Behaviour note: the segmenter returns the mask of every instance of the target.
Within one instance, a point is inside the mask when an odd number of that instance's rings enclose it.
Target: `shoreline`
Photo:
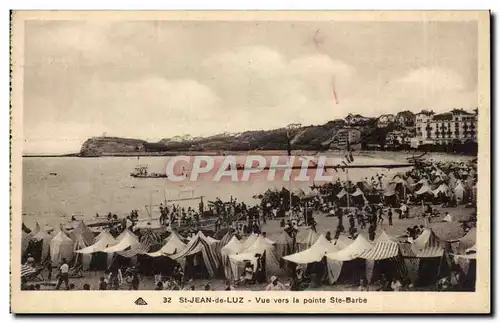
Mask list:
[[[241,156],[248,155],[281,156],[287,155],[287,151],[277,150],[264,150],[260,151],[178,151],[151,153],[107,153],[100,156],[81,156],[79,153],[58,155],[54,154],[31,154],[21,156],[24,158],[80,158],[84,159],[105,158],[114,157],[118,158],[139,157],[163,157],[186,156],[221,156],[228,155]],[[393,158],[396,160],[405,160],[414,156],[419,156],[422,152],[418,151],[399,151],[377,150],[361,150],[353,152],[355,156],[378,158],[382,157],[387,158]],[[310,154],[319,155],[336,155],[343,156],[344,152],[340,150],[335,150],[320,152],[313,150],[293,150],[291,155],[306,155]],[[466,159],[473,159],[478,157],[475,155],[468,155],[438,152],[429,152],[424,156],[426,160],[431,156],[435,158],[440,156],[455,157],[460,157]]]

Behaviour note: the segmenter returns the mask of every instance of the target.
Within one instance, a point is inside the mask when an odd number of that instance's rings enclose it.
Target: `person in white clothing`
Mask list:
[[[62,259],[62,264],[59,269],[58,281],[56,286],[55,289],[58,290],[63,282],[65,283],[66,289],[67,290],[69,290],[69,266],[65,258]]]

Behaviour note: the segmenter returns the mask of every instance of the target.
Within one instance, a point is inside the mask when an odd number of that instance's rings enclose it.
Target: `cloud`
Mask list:
[[[444,91],[459,91],[465,88],[464,82],[459,74],[451,70],[437,67],[424,67],[417,69],[411,70],[407,75],[396,81],[402,84],[407,85],[424,88],[432,93]]]
[[[353,112],[370,116],[426,108],[442,111],[456,107],[473,108],[477,103],[475,81],[469,76],[477,74],[476,58],[471,44],[455,56],[456,44],[470,38],[461,38],[443,47],[431,37],[424,48],[419,37],[401,37],[406,34],[418,34],[420,24],[401,24],[395,36],[392,32],[394,25],[377,26],[388,29],[383,32],[370,23],[346,23],[324,24],[321,28],[325,38],[322,51],[318,51],[311,40],[317,28],[309,24],[287,23],[220,22],[216,23],[157,21],[102,22],[88,21],[27,21],[25,85],[25,127],[30,138],[59,138],[65,136],[78,139],[103,134],[156,140],[181,134],[208,135],[225,131],[233,132],[281,127],[289,123],[320,124]],[[454,39],[455,29],[439,26],[446,29],[446,39]],[[387,35],[383,39],[365,36],[367,31]],[[333,87],[339,99],[339,104],[334,104]]]
[[[283,54],[269,47],[245,47],[230,51],[216,53],[204,60],[202,64],[206,74],[211,76],[207,79],[208,84],[215,90],[229,110],[234,114],[238,114],[244,111],[253,118],[260,118],[256,115],[263,112],[269,120],[263,124],[255,123],[262,126],[279,123],[281,127],[290,120],[296,121],[300,120],[305,124],[321,122],[332,115],[327,107],[332,107],[334,102],[332,91],[332,78],[335,78],[336,86],[347,89],[355,75],[355,69],[344,62],[336,61],[325,55],[304,55],[289,59]],[[247,122],[240,126],[247,129],[252,126]]]

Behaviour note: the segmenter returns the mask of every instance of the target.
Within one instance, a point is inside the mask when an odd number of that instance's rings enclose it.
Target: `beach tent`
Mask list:
[[[359,258],[360,255],[374,246],[360,233],[352,243],[341,250],[329,253],[326,256],[328,271],[328,277],[331,284],[335,283],[344,271],[347,280],[354,277],[352,276],[365,276],[365,260]],[[359,271],[361,267],[362,272]]]
[[[95,236],[94,232],[82,221],[81,220],[74,230],[70,233],[68,235],[72,240],[76,241],[81,237],[86,246],[90,246],[93,243]]]
[[[476,243],[477,235],[477,231],[475,227],[473,227],[462,237],[458,239],[454,240],[450,240],[447,242],[451,243],[451,246],[454,254],[465,254],[468,249],[473,247]]]
[[[300,230],[297,234],[296,239],[296,250],[300,252],[309,248],[314,244],[319,237],[319,234],[310,228],[304,230]]]
[[[93,257],[92,254],[88,254],[78,253],[76,251],[80,250],[90,245],[87,243],[82,235],[78,235],[73,239],[72,240],[74,241],[73,248],[74,252],[74,256],[72,262],[72,268],[78,269],[80,268],[86,271],[90,268],[91,262]]]
[[[370,249],[365,251],[359,255],[359,258],[370,260],[382,260],[396,257],[400,254],[398,242],[393,239],[387,235],[387,233],[383,230],[380,235],[376,240],[374,246]]]
[[[384,190],[384,201],[386,205],[393,207],[398,207],[400,198],[396,192],[396,185],[394,184],[389,184]]]
[[[242,242],[244,250],[250,247],[256,241],[259,236],[259,235],[254,233],[249,236]]]
[[[372,243],[369,242],[363,235],[359,234],[358,236],[352,243],[341,249],[333,252],[331,252],[326,255],[327,259],[335,260],[340,261],[349,261],[357,258],[363,253],[373,247]]]
[[[224,271],[225,278],[231,280],[231,281],[240,278],[233,275],[233,270],[231,270],[231,264],[229,256],[237,254],[243,250],[243,245],[236,236],[233,235],[230,241],[226,245],[222,247],[221,251],[222,259],[222,264]]]
[[[72,260],[73,256],[73,251],[74,241],[66,235],[63,231],[59,231],[59,233],[51,240],[50,245],[50,258],[53,265],[56,266],[61,263],[62,259],[65,258],[68,262]]]
[[[344,197],[345,195],[346,197],[347,192],[343,187],[342,190],[336,195],[338,199],[340,199]]]
[[[250,262],[256,270],[259,257],[263,257],[262,258],[266,276],[275,275],[281,275],[284,273],[280,266],[280,264],[276,253],[276,249],[274,245],[267,242],[265,238],[261,236],[258,236],[252,245],[237,254],[229,255],[229,258],[233,277],[240,277],[240,273],[243,271],[245,262]]]
[[[429,194],[433,194],[433,192],[431,187],[427,182],[425,183],[424,183],[420,189],[415,192],[418,195]]]
[[[89,246],[82,249],[76,250],[77,253],[89,254],[97,252],[101,252],[105,249],[112,246],[117,244],[119,242],[109,233],[110,232],[105,230],[98,234],[99,235],[94,238],[93,244]]]
[[[139,240],[137,236],[127,229],[122,232],[117,238],[118,243],[114,245],[108,247],[101,251],[108,253],[116,253],[124,257],[128,258],[132,257],[136,255],[138,250],[143,249]]]
[[[477,263],[476,256],[477,250],[475,245],[467,250],[465,254],[454,254],[453,259],[454,263],[461,269],[465,276],[463,284],[463,291],[475,291],[476,279]]]
[[[23,257],[25,253],[29,246],[29,244],[32,238],[32,236],[30,233],[26,233],[23,229],[22,233],[21,242],[21,256]]]
[[[34,232],[39,231],[31,236],[32,238],[26,251],[26,253],[30,254],[34,257],[37,262],[43,262],[49,258],[50,254],[50,244],[54,236],[47,231],[40,229],[37,222],[38,230],[34,230]]]
[[[450,188],[454,188],[455,187],[457,182],[457,178],[455,176],[453,172],[450,172],[448,175],[448,185]]]
[[[138,240],[134,234],[134,236],[138,243],[132,243],[129,248],[119,251],[116,253],[121,256],[126,258],[130,258],[134,257],[132,263],[137,262],[138,260],[137,256],[144,255],[149,252],[152,248],[158,250],[160,244],[161,239],[159,235],[155,233],[150,229],[146,229],[143,233]]]
[[[191,260],[193,266],[197,266],[199,260],[202,260],[207,272],[210,277],[215,277],[219,264],[219,258],[216,254],[216,243],[210,242],[204,234],[200,230],[188,243],[184,249],[174,255],[168,256],[172,259],[177,261],[186,267],[187,266],[191,266]],[[190,270],[193,268],[187,268]]]
[[[178,253],[185,249],[187,245],[183,242],[180,236],[174,230],[171,235],[166,239],[165,240],[166,242],[161,249],[155,252],[147,253],[145,254],[151,257],[155,257],[168,256]]]
[[[444,250],[441,246],[441,242],[433,231],[432,229],[427,228],[423,230],[423,231],[417,239],[415,239],[411,245],[412,250],[417,258],[427,258],[442,257]]]
[[[454,193],[457,199],[457,203],[458,202],[459,198],[462,203],[464,202],[465,194],[465,189],[461,181],[459,180],[458,180],[456,185],[454,189]]]
[[[434,196],[437,197],[441,194],[446,196],[450,196],[451,195],[451,191],[449,188],[446,184],[441,184],[434,190],[433,191]]]
[[[410,280],[418,285],[427,286],[434,283],[440,278],[448,272],[448,266],[442,245],[442,243],[433,230],[426,227],[416,240],[411,243],[402,244],[400,245]]]
[[[287,232],[283,231],[282,231],[275,243],[276,251],[279,259],[280,258],[281,258],[288,255],[292,253],[293,249],[293,240]]]
[[[406,267],[401,255],[399,243],[394,239],[387,235],[384,229],[375,241],[374,246],[370,249],[363,252],[357,257],[367,260],[366,265],[366,277],[369,282],[377,278],[381,273],[390,274],[399,277],[405,277],[407,273]]]
[[[326,239],[324,235],[320,235],[317,239],[315,243],[309,248],[300,252],[290,255],[283,257],[285,260],[299,264],[306,264],[320,261],[324,258],[327,253],[332,252],[339,249],[345,245],[336,245]]]
[[[365,196],[362,190],[358,187],[357,187],[355,191],[351,195],[353,204],[356,205],[365,206],[363,205],[368,204],[368,201]]]

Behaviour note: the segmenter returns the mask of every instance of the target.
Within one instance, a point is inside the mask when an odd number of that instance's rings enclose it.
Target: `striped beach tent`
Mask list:
[[[427,258],[442,257],[445,250],[441,247],[441,243],[436,234],[431,230],[433,229],[426,228],[415,241],[411,244],[412,250],[415,254],[416,257],[421,258]]]
[[[215,277],[215,275],[219,266],[218,258],[216,254],[216,247],[215,243],[210,243],[205,235],[200,231],[190,240],[185,249],[176,254],[168,257],[181,263],[186,257],[201,253],[204,262],[210,277]]]
[[[29,264],[25,264],[21,266],[21,278],[25,278],[33,275],[37,273],[37,269],[31,265]]]
[[[381,273],[390,271],[394,275],[401,277],[406,277],[407,273],[407,269],[403,260],[400,248],[400,244],[394,239],[392,238],[383,230],[379,237],[376,240],[372,248],[361,253],[358,257],[367,260],[366,265],[366,275],[369,282],[377,275],[373,274],[377,271]]]
[[[159,244],[161,240],[160,236],[150,230],[146,230],[140,238],[139,242],[131,246],[130,248],[116,253],[119,255],[127,258],[131,258],[135,256],[148,253],[152,247]]]
[[[365,251],[358,255],[359,258],[370,260],[382,260],[396,257],[400,254],[398,242],[389,237],[384,230],[376,240],[374,246],[370,249]]]

